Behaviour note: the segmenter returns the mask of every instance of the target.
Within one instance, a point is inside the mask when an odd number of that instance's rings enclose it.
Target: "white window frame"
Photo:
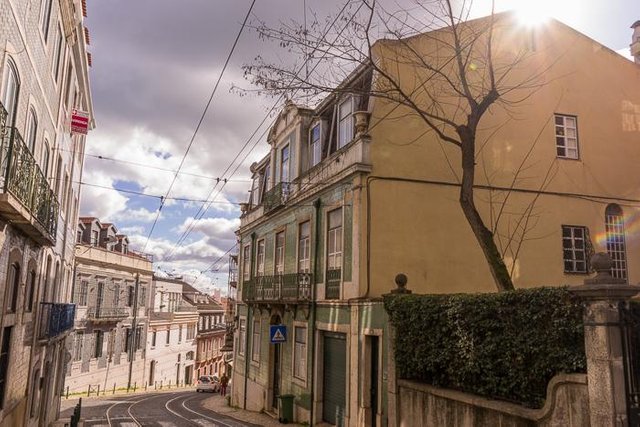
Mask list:
[[[308,152],[309,158],[309,168],[313,167],[320,163],[322,155],[322,147],[323,125],[321,121],[312,125],[309,131],[309,148]],[[318,134],[317,141],[313,139],[314,130],[318,129]]]
[[[245,356],[246,348],[246,318],[241,317],[239,320],[238,333],[238,341],[239,339],[238,348],[238,354],[242,356]]]
[[[35,152],[37,139],[38,127],[38,117],[35,109],[31,106],[28,111],[25,143],[35,158]]]
[[[294,354],[293,357],[293,374],[294,378],[305,382],[307,377],[307,351],[308,333],[308,329],[306,325],[300,325],[294,324],[293,333]],[[300,336],[304,337],[304,342],[298,342],[298,330],[303,330]]]
[[[343,250],[343,227],[344,223],[343,212],[343,208],[341,207],[327,212],[327,270],[333,270],[337,269],[342,270]],[[339,210],[340,224],[337,226],[331,227],[330,220],[331,214]],[[334,248],[331,247],[331,242],[334,241]]]
[[[290,169],[291,167],[290,163],[291,159],[291,149],[290,144],[286,144],[279,150],[280,174],[279,178],[279,182],[284,183],[290,183],[291,173]],[[284,156],[286,149],[286,159]]]
[[[261,319],[254,319],[253,323],[252,338],[251,361],[259,364],[260,360],[261,346],[261,341],[262,337],[261,330],[261,326],[262,324]]]
[[[266,243],[264,238],[256,241],[256,269],[255,273],[256,277],[260,276],[264,276],[265,270],[265,257]]]
[[[587,228],[584,226],[570,225],[562,225],[563,255],[563,268],[565,273],[572,274],[588,274],[587,244]],[[570,266],[568,268],[568,262]]]
[[[554,114],[554,123],[557,157],[561,158],[579,160],[579,146],[578,133],[577,116],[562,114]]]
[[[14,126],[15,118],[17,114],[21,84],[20,78],[17,66],[11,57],[5,63],[5,67],[2,84],[2,96],[0,99],[1,103],[8,113],[6,125],[9,127]]]
[[[243,281],[247,281],[251,279],[251,246],[252,245],[248,244],[243,247],[243,261],[242,265],[243,269]]]
[[[613,277],[621,279],[627,280],[628,276],[627,266],[626,242],[624,224],[624,217],[622,210],[618,205],[617,209],[621,214],[616,214],[611,212],[613,207],[610,204],[605,211],[605,221],[606,243],[607,253],[611,256],[612,264],[611,273]]]
[[[339,101],[337,109],[338,129],[337,150],[347,145],[353,140],[355,131],[355,122],[353,114],[354,112],[354,96],[349,96]],[[343,106],[347,106],[348,103],[348,110],[345,114],[343,111]]]
[[[297,268],[299,273],[310,273],[310,252],[311,244],[310,246],[311,228],[311,221],[307,220],[298,224],[298,245],[297,264]],[[303,226],[308,226],[308,234],[305,236],[302,235]]]
[[[274,275],[279,275],[284,274],[285,266],[285,259],[286,237],[286,230],[282,230],[275,233],[274,240]],[[278,248],[278,236],[282,234],[282,246]]]

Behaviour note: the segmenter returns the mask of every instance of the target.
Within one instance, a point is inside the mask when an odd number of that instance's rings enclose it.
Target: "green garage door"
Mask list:
[[[323,421],[336,425],[340,422],[341,426],[342,419],[338,420],[337,412],[341,418],[345,411],[346,395],[346,334],[324,333],[323,365]]]

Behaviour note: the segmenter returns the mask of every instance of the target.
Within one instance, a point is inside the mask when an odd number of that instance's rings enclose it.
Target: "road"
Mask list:
[[[245,423],[216,413],[203,407],[203,401],[210,398],[218,398],[207,393],[197,393],[193,390],[188,391],[152,393],[140,394],[132,396],[103,397],[83,400],[82,411],[82,417],[85,421],[85,426],[98,427],[188,427],[192,426],[209,427],[260,427],[254,424]],[[67,419],[72,415],[73,407],[68,407],[61,412],[60,419]]]

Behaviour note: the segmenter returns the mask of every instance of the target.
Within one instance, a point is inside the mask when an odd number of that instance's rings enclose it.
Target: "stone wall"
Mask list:
[[[466,393],[440,388],[425,384],[403,380],[398,380],[398,412],[397,427],[428,426],[471,427],[492,427],[496,426],[511,427],[586,427],[590,426],[588,392],[586,374],[562,374],[553,378],[548,385],[546,402],[542,409],[531,409],[515,404],[489,399]]]

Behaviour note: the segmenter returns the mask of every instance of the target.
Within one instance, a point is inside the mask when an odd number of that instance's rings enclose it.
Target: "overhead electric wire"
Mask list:
[[[204,270],[200,271],[200,273],[196,277],[192,283],[191,286],[195,286],[196,283],[202,275],[203,274],[211,269],[226,256],[234,249],[238,246],[238,243],[236,243],[222,255],[212,263]]]
[[[144,252],[152,235],[165,202],[171,191],[174,185],[178,175],[183,165],[194,142],[196,137],[219,86],[220,83],[245,27],[248,19],[254,7],[256,0],[252,0],[251,4],[246,14],[240,29],[235,39],[216,82],[214,87],[196,127],[183,156],[176,172],[164,197],[161,201],[156,217],[148,234],[142,250]]]
[[[195,222],[203,217],[211,205],[211,202],[205,207],[205,202],[194,216],[190,224],[174,246],[168,256],[169,259],[188,236],[195,226]],[[224,172],[223,175],[230,169],[235,161],[245,149],[255,135],[266,121],[285,95],[281,94],[271,107],[257,127]],[[313,55],[343,13],[351,1],[347,0],[332,22],[325,29],[321,37],[316,46],[310,55]],[[267,128],[246,154],[229,176],[229,178],[233,176],[238,169],[261,140],[262,136],[267,132],[269,128]],[[295,80],[302,70],[306,69],[307,78],[318,66],[320,62],[318,60],[310,72],[308,69],[306,61],[296,72],[291,81]],[[337,34],[336,38],[331,45],[333,45],[348,26],[353,20],[362,7],[362,2],[357,9],[341,30]],[[213,198],[212,202],[220,193],[226,184],[225,182]],[[216,188],[217,185],[212,188],[207,197],[208,201]],[[326,50],[320,58],[321,59],[328,54]]]

